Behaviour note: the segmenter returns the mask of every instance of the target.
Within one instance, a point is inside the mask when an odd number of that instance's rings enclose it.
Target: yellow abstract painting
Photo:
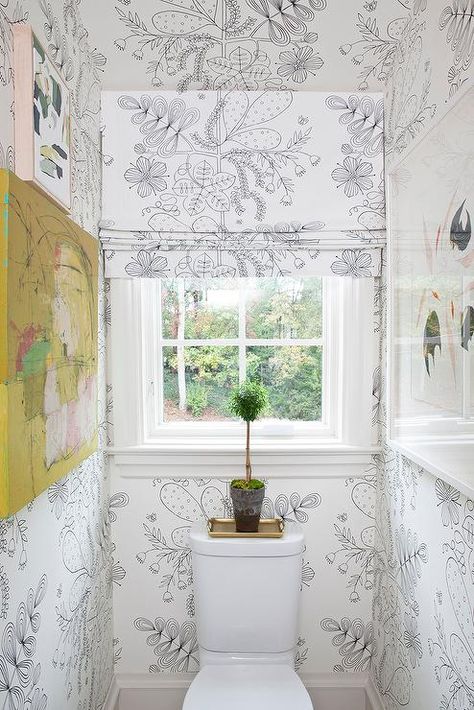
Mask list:
[[[48,199],[10,172],[0,169],[0,516],[4,517],[17,511],[55,481],[64,476],[97,448],[97,345],[98,241],[79,227]]]

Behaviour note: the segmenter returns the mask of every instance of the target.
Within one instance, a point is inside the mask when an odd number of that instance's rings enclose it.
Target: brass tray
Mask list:
[[[208,533],[210,537],[217,538],[281,538],[284,532],[284,522],[281,518],[261,519],[259,524],[259,528],[258,532],[237,532],[235,528],[235,519],[210,518],[208,521]]]

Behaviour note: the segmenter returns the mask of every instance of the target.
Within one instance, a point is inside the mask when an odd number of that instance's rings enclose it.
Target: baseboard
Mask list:
[[[367,710],[386,710],[381,696],[371,676],[369,676],[367,680],[366,689],[367,706]]]
[[[181,710],[185,694],[195,676],[191,673],[173,674],[126,674],[120,673],[115,676],[115,687],[120,692],[116,694],[111,685],[109,704],[105,705],[103,710],[154,710],[158,707],[162,710]],[[376,699],[378,694],[374,686],[370,686],[370,680],[367,673],[301,673],[300,676],[317,710],[373,710],[384,710],[382,705],[374,704],[372,697]]]
[[[110,685],[102,710],[119,710],[119,700],[120,688],[115,675],[112,678]]]

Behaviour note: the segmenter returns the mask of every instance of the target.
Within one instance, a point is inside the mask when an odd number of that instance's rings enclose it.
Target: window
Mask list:
[[[112,322],[111,371],[114,399],[114,453],[140,449],[149,452],[220,452],[239,451],[243,448],[242,425],[228,414],[227,405],[230,389],[247,377],[257,377],[268,387],[270,407],[266,415],[252,427],[254,452],[351,450],[371,448],[372,371],[376,346],[373,336],[373,280],[368,278],[316,277],[283,277],[277,278],[201,279],[111,279]],[[220,459],[225,474],[227,459]]]
[[[325,420],[323,409],[323,279],[309,278],[254,279],[164,280],[152,285],[150,297],[159,302],[159,314],[156,323],[156,349],[152,355],[157,360],[157,377],[153,379],[157,390],[156,426],[175,421],[223,422],[232,420],[228,410],[228,400],[231,389],[247,378],[258,379],[266,386],[269,396],[269,406],[264,421],[280,420],[318,422]]]

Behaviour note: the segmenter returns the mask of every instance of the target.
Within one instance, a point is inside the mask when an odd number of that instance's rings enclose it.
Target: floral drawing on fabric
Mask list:
[[[255,210],[255,218],[261,221],[267,212],[263,193],[278,193],[281,204],[291,204],[296,179],[302,177],[308,169],[317,164],[317,158],[304,149],[313,131],[311,126],[294,130],[285,140],[278,130],[267,125],[288,110],[293,100],[291,92],[274,93],[265,91],[252,100],[244,92],[217,94],[217,101],[209,116],[205,118],[202,132],[191,131],[201,118],[200,111],[179,98],[168,101],[161,95],[144,95],[139,98],[125,95],[118,98],[118,105],[122,110],[131,111],[131,123],[139,127],[141,140],[133,148],[140,156],[126,171],[123,178],[137,189],[139,197],[146,198],[159,193],[161,209],[148,208],[150,226],[155,230],[184,231],[177,219],[183,213],[195,218],[206,210],[210,215],[217,213],[219,232],[225,228],[225,214],[232,209],[238,215],[251,208]],[[158,158],[168,158],[182,154],[183,159],[168,175],[166,164]]]
[[[326,98],[326,105],[330,110],[339,112],[338,122],[347,129],[349,142],[342,144],[341,151],[344,156],[332,172],[332,178],[336,183],[338,189],[342,189],[347,198],[357,197],[361,204],[352,205],[350,213],[357,214],[357,221],[363,229],[372,230],[385,229],[385,199],[383,171],[379,176],[374,173],[373,159],[383,152],[383,99],[375,101],[372,97],[360,95],[351,95],[347,97],[331,95]]]

